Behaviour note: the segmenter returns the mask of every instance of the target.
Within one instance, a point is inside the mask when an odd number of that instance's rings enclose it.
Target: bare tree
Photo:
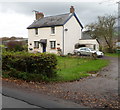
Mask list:
[[[106,44],[108,47],[109,52],[112,52],[113,48],[113,45],[114,41],[113,43],[114,39],[113,41],[114,37],[114,30],[116,22],[116,17],[111,15],[107,16],[99,16],[98,18],[98,22],[97,23],[93,23],[89,25],[86,26],[90,36],[93,38],[96,38],[101,39],[102,38],[106,43]]]

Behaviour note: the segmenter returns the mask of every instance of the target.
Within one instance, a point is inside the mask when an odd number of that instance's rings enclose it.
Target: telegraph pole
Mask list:
[[[120,1],[117,2],[118,6],[118,42],[120,42]],[[120,73],[120,69],[119,67],[118,69],[118,81],[119,84],[120,83],[120,74],[119,71]],[[120,85],[118,84],[118,94],[120,97]],[[120,57],[118,57],[118,68],[119,66],[120,64]]]
[[[118,41],[120,41],[120,1],[116,3],[118,4]]]
[[[120,1],[116,3],[118,4],[118,25],[120,28]]]

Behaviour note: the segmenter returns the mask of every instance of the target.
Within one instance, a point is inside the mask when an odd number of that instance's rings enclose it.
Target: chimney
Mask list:
[[[40,19],[44,17],[44,14],[40,12],[36,12],[36,20]]]
[[[71,5],[70,12],[70,13],[74,13],[75,11],[74,7],[72,6]]]

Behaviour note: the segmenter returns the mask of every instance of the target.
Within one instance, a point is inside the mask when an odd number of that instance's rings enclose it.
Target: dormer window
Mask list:
[[[51,34],[55,34],[55,27],[51,27]]]
[[[38,35],[38,28],[35,28],[35,34]]]

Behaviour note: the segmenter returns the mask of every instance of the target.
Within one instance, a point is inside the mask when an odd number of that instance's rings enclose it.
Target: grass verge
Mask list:
[[[79,79],[85,77],[89,76],[88,72],[89,73],[95,73],[99,71],[101,69],[109,64],[109,61],[107,60],[99,59],[95,60],[89,59],[85,58],[87,59],[78,58],[64,57],[58,57],[58,67],[57,65],[58,71],[57,70],[58,77],[51,80],[54,81],[71,81]]]
[[[105,53],[105,56],[116,57],[118,57],[119,56],[120,58],[120,53]]]

